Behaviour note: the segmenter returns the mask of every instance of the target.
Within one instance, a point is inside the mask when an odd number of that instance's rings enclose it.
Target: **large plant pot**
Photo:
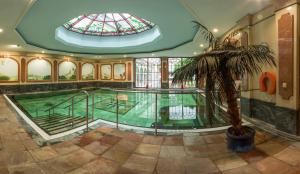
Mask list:
[[[238,152],[246,152],[251,151],[254,147],[255,146],[254,144],[255,130],[252,128],[246,126],[244,127],[246,131],[245,135],[241,136],[237,136],[230,134],[232,127],[228,128],[226,132],[227,138],[227,140],[228,148],[233,151]]]

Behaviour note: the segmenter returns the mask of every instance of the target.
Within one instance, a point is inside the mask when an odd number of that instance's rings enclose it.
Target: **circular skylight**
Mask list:
[[[130,35],[140,33],[151,29],[156,25],[151,22],[136,16],[131,15],[127,13],[104,13],[102,14],[96,14],[82,15],[75,18],[71,20],[63,25],[67,30],[75,32],[86,35],[101,36],[117,36]]]

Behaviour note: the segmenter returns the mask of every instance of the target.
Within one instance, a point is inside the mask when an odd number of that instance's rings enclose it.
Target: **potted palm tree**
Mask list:
[[[241,46],[235,38],[242,30],[236,30],[228,35],[222,40],[217,39],[212,32],[211,32],[204,26],[196,21],[202,34],[209,44],[208,51],[196,56],[187,64],[177,69],[174,73],[173,83],[183,83],[196,77],[197,80],[206,80],[207,84],[206,89],[206,94],[208,97],[210,105],[220,99],[227,103],[227,111],[231,126],[226,132],[228,143],[228,148],[237,152],[243,152],[251,150],[254,146],[254,142],[255,130],[249,127],[242,125],[242,121],[239,110],[237,101],[238,97],[237,93],[238,91],[235,81],[235,77],[242,77],[247,74],[251,76],[252,75],[257,74],[262,71],[262,67],[266,65],[272,66],[276,66],[275,59],[269,47],[265,45],[257,45]],[[217,93],[213,91],[214,89],[218,91]]]

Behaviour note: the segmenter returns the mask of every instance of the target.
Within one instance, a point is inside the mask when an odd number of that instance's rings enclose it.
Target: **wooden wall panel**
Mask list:
[[[289,99],[292,95],[293,97],[293,88],[294,82],[293,84],[294,72],[294,65],[293,61],[294,57],[294,16],[289,13],[282,15],[280,19],[278,21],[278,40],[279,62],[279,76],[278,74],[279,80],[279,91],[280,97],[281,95],[283,99]],[[283,87],[283,83],[287,83],[286,87]]]

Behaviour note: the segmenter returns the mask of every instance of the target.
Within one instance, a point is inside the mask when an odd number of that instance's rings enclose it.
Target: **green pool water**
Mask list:
[[[217,127],[228,125],[223,112],[218,109],[215,113],[213,118],[208,118],[205,112],[205,99],[200,93],[196,92],[181,93],[179,92],[174,93],[164,92],[156,94],[143,91],[124,91],[118,92],[110,90],[95,90],[93,91],[89,91],[88,104],[88,115],[91,120],[96,120],[100,119],[112,122],[116,122],[118,116],[118,122],[122,124],[140,127],[153,128],[157,121],[158,128],[164,129],[195,129]],[[37,94],[28,94],[11,96],[16,104],[26,113],[29,118],[34,119],[49,116],[49,113],[48,109],[58,104],[60,104],[50,111],[50,114],[54,114],[59,115],[63,118],[71,115],[77,117],[86,117],[86,96],[82,94],[78,95],[78,91],[68,91],[66,92],[56,92]],[[76,95],[73,102],[74,104],[74,110],[72,113],[72,100],[67,100]],[[157,114],[157,120],[155,117]]]

